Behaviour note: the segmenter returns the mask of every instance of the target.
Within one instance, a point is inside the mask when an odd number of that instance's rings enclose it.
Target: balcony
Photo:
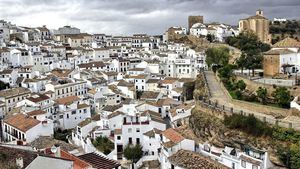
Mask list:
[[[123,122],[123,125],[148,125],[149,123],[149,121],[144,121],[146,122]]]

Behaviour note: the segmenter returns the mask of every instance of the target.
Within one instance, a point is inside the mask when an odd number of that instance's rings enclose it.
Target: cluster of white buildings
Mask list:
[[[174,36],[179,35],[177,36],[191,35],[195,37],[202,38],[207,38],[209,34],[210,36],[211,34],[211,39],[207,39],[216,42],[225,42],[226,38],[229,37],[237,36],[239,33],[238,27],[220,23],[208,23],[210,24],[202,23],[194,23],[189,30],[187,28],[183,27],[172,27],[170,28],[164,33],[163,38],[163,42],[167,42],[170,39],[174,38]]]
[[[9,85],[9,89],[0,90],[0,113],[2,121],[1,141],[6,143],[22,145],[30,144],[40,137],[53,137],[54,132],[58,130],[72,130],[72,134],[67,138],[70,144],[82,147],[83,153],[88,153],[81,158],[87,158],[94,155],[88,154],[95,152],[110,159],[119,160],[126,160],[123,154],[124,148],[128,145],[140,144],[143,148],[143,157],[134,165],[138,167],[150,161],[158,161],[163,169],[180,168],[189,168],[178,159],[190,158],[183,155],[195,152],[200,168],[203,163],[213,167],[266,169],[269,165],[266,152],[255,153],[250,150],[243,152],[226,147],[225,149],[215,148],[207,143],[199,143],[192,139],[186,138],[177,129],[181,126],[188,123],[188,119],[195,105],[194,101],[188,101],[184,84],[193,82],[200,70],[207,68],[205,61],[205,51],[198,52],[181,43],[173,43],[165,42],[162,36],[149,36],[145,34],[138,34],[131,36],[113,36],[102,34],[93,34],[81,33],[78,28],[67,26],[54,30],[50,30],[45,26],[36,28],[20,27],[0,20],[0,80]],[[225,36],[232,36],[235,32],[225,25],[208,25],[194,24],[189,33],[199,37],[212,33],[221,42]],[[105,155],[92,144],[93,140],[100,136],[107,137],[115,146],[110,153]],[[186,34],[188,30],[178,28],[178,34]]]
[[[224,42],[226,37],[237,36],[239,33],[238,29],[235,27],[228,25],[224,24],[214,23],[210,24],[196,23],[190,29],[190,35],[193,35],[197,37],[205,37],[208,35],[212,35],[214,41],[223,42]]]

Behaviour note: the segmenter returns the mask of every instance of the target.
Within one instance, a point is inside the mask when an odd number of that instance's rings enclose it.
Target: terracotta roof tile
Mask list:
[[[78,156],[78,158],[87,162],[92,165],[93,168],[98,169],[111,169],[118,168],[120,165],[120,163],[114,160],[109,159],[107,158],[94,153],[90,153],[86,154]]]
[[[168,158],[173,165],[175,165],[183,168],[194,169],[229,169],[229,167],[227,167],[219,163],[201,155],[198,153],[197,153],[190,151],[184,150],[180,150]]]
[[[67,105],[72,103],[76,101],[79,101],[81,99],[77,96],[67,96],[69,97],[59,98],[61,99],[57,99],[54,101],[58,104]]]
[[[22,131],[22,132],[26,132],[30,129],[34,127],[40,123],[40,121],[21,113],[16,115],[15,115],[8,118],[4,120],[4,122],[11,126],[12,126]]]
[[[280,41],[273,45],[273,47],[278,48],[286,48],[293,47],[300,48],[300,42],[295,39],[288,37]]]
[[[175,129],[170,128],[162,132],[162,135],[169,139],[171,141],[177,144],[178,143],[184,140],[184,137],[174,130]]]
[[[30,116],[34,116],[44,114],[48,113],[47,112],[42,110],[36,110],[26,113]]]
[[[51,98],[46,95],[42,94],[35,94],[33,95],[32,96],[27,98],[27,100],[29,100],[35,103],[40,102]]]

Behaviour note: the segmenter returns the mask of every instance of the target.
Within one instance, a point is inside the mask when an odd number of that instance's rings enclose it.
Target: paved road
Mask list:
[[[244,110],[242,111],[248,114],[253,114],[258,117],[262,117],[262,116],[266,117],[270,119],[274,119],[275,121],[274,116],[262,112],[269,112],[268,111],[269,109],[269,107],[267,111],[262,110],[264,109],[260,107],[253,107],[253,105],[244,105],[246,104],[240,105],[236,103],[233,103],[229,97],[225,92],[221,86],[221,85],[217,80],[213,72],[211,71],[206,71],[205,73],[209,89],[211,94],[211,99],[209,100],[215,101],[213,102],[217,101],[219,105],[223,105],[229,108],[234,108],[234,110]],[[293,128],[300,130],[300,123],[298,122],[293,122]],[[285,121],[287,123],[291,122],[290,121],[282,120]]]
[[[228,94],[225,94],[221,87],[219,82],[217,80],[213,72],[211,71],[206,71],[205,73],[206,75],[208,86],[211,93],[211,97],[213,97],[210,99],[214,100],[223,101],[229,103],[230,101],[230,100],[227,95]]]

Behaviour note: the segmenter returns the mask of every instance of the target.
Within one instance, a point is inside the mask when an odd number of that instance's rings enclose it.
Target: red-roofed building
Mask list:
[[[170,166],[168,158],[180,150],[185,150],[194,151],[195,149],[195,141],[193,140],[187,139],[184,137],[179,133],[173,129],[171,128],[170,128],[162,132],[161,133],[161,153],[159,153],[159,156],[161,163],[162,166]]]
[[[53,124],[51,120],[40,121],[29,116],[21,113],[14,115],[4,120],[2,125],[4,141],[8,142],[15,141],[21,141],[29,143],[31,142],[40,136],[49,136],[53,135]]]

